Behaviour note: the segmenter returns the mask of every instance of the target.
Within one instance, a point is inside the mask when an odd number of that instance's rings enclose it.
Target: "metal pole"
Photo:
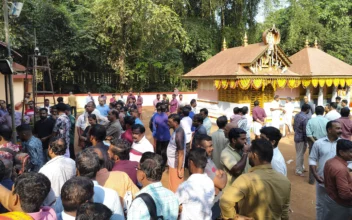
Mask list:
[[[4,23],[6,41],[8,52],[8,58],[10,62],[10,64],[12,69],[12,65],[13,61],[11,55],[11,49],[9,33],[9,24],[8,17],[9,17],[8,13],[9,9],[8,8],[8,2],[7,0],[3,0]],[[14,98],[13,91],[13,76],[11,75],[8,76],[10,99],[11,105],[11,109],[12,129],[12,142],[14,143],[18,142],[16,141],[17,133],[16,135],[15,118]]]

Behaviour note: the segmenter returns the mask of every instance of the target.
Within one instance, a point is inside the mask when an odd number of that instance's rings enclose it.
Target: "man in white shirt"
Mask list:
[[[132,127],[132,135],[133,143],[131,147],[130,154],[130,161],[133,161],[140,162],[141,157],[144,152],[154,152],[154,148],[153,146],[145,136],[145,127],[142,125],[138,124],[134,124]]]
[[[187,102],[183,100],[183,95],[181,94],[179,94],[179,98],[178,103],[179,103],[179,107],[183,107],[188,104],[187,103]]]
[[[63,211],[57,213],[58,219],[67,220],[75,220],[77,211],[81,204],[85,203],[88,201],[93,201],[94,190],[94,186],[93,181],[86,177],[72,177],[62,186],[61,201],[60,201],[63,207]]]
[[[64,156],[66,151],[67,147],[64,140],[60,139],[49,143],[48,154],[51,159],[38,171],[46,176],[47,176],[51,183],[51,189],[55,195],[55,202],[56,198],[60,197],[61,189],[65,182],[76,175],[76,168],[75,161],[70,158]],[[47,199],[46,203],[49,204],[54,201],[48,201]]]
[[[210,118],[208,116],[208,110],[205,108],[204,108],[200,110],[200,114],[203,118],[203,125],[206,129],[208,135],[210,135],[210,133],[212,125]]]
[[[274,150],[273,151],[273,155],[271,163],[273,169],[280,173],[281,173],[286,176],[287,176],[287,169],[286,165],[285,160],[278,147],[279,142],[282,136],[279,129],[272,127],[265,127],[260,130],[261,134],[261,138],[265,139],[271,142],[272,145]]]
[[[196,110],[197,104],[196,99],[192,99],[190,103],[192,110],[193,113],[196,114],[197,114],[197,108]]]
[[[280,117],[282,109],[280,106],[279,100],[279,96],[277,95],[275,95],[274,99],[271,103],[270,109],[272,118],[271,126],[275,127],[275,128],[279,129],[280,125]]]
[[[310,170],[313,174],[316,180],[316,219],[323,219],[325,212],[324,210],[327,202],[326,198],[327,194],[326,190],[324,186],[324,168],[326,161],[336,156],[336,146],[339,139],[342,133],[342,128],[341,124],[337,121],[329,121],[326,126],[327,136],[319,139],[315,141],[312,147],[309,157],[309,162]]]
[[[88,92],[88,96],[86,98],[86,104],[90,103],[88,102],[93,102],[94,103],[95,102],[93,97],[90,92]]]
[[[191,219],[194,220],[211,220],[212,214],[211,209],[213,205],[214,195],[215,197],[214,183],[204,172],[207,162],[207,156],[206,151],[202,148],[195,148],[190,151],[189,156],[189,167],[191,175],[188,180],[182,183],[177,190],[175,194],[179,201],[179,204],[182,205],[181,220]]]
[[[330,111],[325,115],[325,119],[326,118],[330,121],[336,120],[340,118],[341,116],[339,112],[337,110],[337,103],[335,102],[331,102],[330,105]]]
[[[191,132],[192,124],[192,120],[189,116],[190,111],[188,107],[183,107],[182,110],[182,118],[180,124],[180,125],[183,129],[185,133],[186,137],[186,146],[187,152],[189,151],[190,147],[190,142],[192,138],[192,130]]]
[[[97,172],[100,170],[100,163],[98,154],[91,148],[87,148],[79,153],[76,158],[77,175],[90,178],[94,184],[94,192],[93,201],[99,203],[106,205],[113,213],[111,219],[116,220],[124,219],[124,214],[123,210],[119,196],[116,191],[100,186],[96,180],[95,180]]]
[[[292,120],[294,108],[294,104],[293,106],[292,99],[289,97],[287,97],[285,106],[284,107],[284,121],[283,136],[286,136],[286,127],[288,127],[288,134],[290,135],[292,131],[293,133]]]

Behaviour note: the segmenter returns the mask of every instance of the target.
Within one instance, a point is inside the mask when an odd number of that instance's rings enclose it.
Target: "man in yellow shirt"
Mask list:
[[[273,155],[273,147],[269,141],[263,139],[253,140],[249,156],[249,162],[252,167],[249,172],[238,177],[231,185],[226,187],[220,200],[220,206],[223,219],[233,219],[236,215],[235,205],[238,203],[239,214],[245,216],[250,217],[256,220],[284,220],[289,219],[289,210],[291,186],[290,181],[283,175],[272,169],[271,162]]]
[[[72,113],[76,119],[77,113],[77,103],[76,98],[73,94],[72,92],[68,93],[70,94],[68,98],[68,105],[70,105],[72,112]]]

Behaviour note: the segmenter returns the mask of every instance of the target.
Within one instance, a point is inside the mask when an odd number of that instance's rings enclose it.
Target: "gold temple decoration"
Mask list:
[[[227,43],[225,38],[224,36],[222,47],[222,51],[228,50],[227,49]]]
[[[246,31],[245,33],[243,43],[244,47],[248,46],[248,39]]]
[[[307,36],[305,42],[305,47],[308,48],[309,47],[309,43],[308,38]]]
[[[311,83],[314,88],[318,88],[317,87],[319,83],[319,80],[314,78],[314,79],[311,80]]]

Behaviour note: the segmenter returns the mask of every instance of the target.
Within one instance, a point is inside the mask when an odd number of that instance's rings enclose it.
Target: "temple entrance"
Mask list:
[[[270,83],[269,85],[265,87],[264,91],[261,89],[257,90],[253,88],[249,88],[248,90],[244,90],[238,87],[234,89],[229,88],[225,89],[222,89],[222,88],[218,90],[219,100],[220,101],[226,102],[237,103],[241,104],[248,103],[250,104],[250,109],[252,110],[254,106],[254,101],[257,100],[260,102],[260,107],[264,108],[264,103],[272,101],[274,96],[274,90]]]

